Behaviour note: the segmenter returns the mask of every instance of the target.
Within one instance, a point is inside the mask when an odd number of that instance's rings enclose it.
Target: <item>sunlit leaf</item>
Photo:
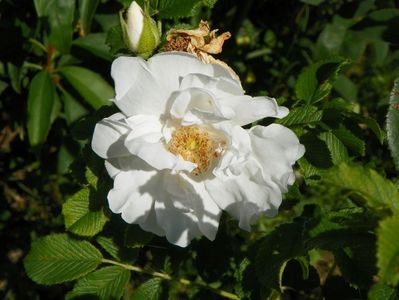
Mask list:
[[[365,204],[376,212],[385,213],[390,210],[394,213],[399,213],[399,191],[395,185],[391,181],[384,178],[374,170],[358,165],[351,165],[343,163],[325,173],[326,184],[339,188],[350,191],[358,196],[365,201]]]
[[[379,270],[378,274],[383,282],[388,284],[397,285],[399,282],[399,274],[398,270],[399,266],[399,241],[398,237],[399,219],[397,216],[385,219],[380,222],[379,227],[377,231],[377,263]]]
[[[76,279],[94,270],[100,264],[102,257],[101,253],[93,246],[89,242],[76,240],[71,238],[65,234],[54,234],[39,239],[33,242],[29,253],[24,260],[25,269],[29,277],[37,283],[49,285],[59,283]]]
[[[102,207],[95,203],[96,199],[93,199],[93,192],[90,192],[90,188],[84,188],[69,198],[63,205],[62,211],[64,218],[66,228],[71,232],[81,236],[93,236],[101,231],[108,219],[104,213]]]
[[[144,283],[134,290],[133,294],[131,296],[130,300],[160,300],[160,298],[162,290],[161,279],[157,278],[153,278]]]
[[[67,300],[76,298],[76,296],[79,300],[81,296],[97,296],[96,299],[104,300],[113,299],[120,299],[124,291],[124,289],[128,283],[130,279],[130,271],[118,266],[108,266],[95,271],[78,280],[75,285],[72,291],[67,294],[65,298]]]

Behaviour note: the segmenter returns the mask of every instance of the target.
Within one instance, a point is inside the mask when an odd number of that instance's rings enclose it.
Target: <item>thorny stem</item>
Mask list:
[[[190,285],[195,285],[200,287],[205,288],[220,296],[230,299],[237,300],[241,299],[236,295],[226,291],[214,288],[205,283],[195,282],[189,280],[184,278],[174,278],[168,274],[149,270],[147,270],[137,266],[125,264],[115,261],[107,259],[102,259],[102,262],[120,266],[126,269],[136,272],[146,274],[160,278],[169,281],[174,281],[187,286]]]

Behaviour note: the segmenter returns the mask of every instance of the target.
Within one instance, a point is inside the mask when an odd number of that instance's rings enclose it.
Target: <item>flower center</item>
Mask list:
[[[197,164],[197,168],[192,171],[192,175],[199,175],[207,171],[210,167],[222,153],[225,145],[225,141],[215,134],[205,129],[198,126],[188,126],[184,127],[181,127],[174,132],[170,141],[167,146],[168,150],[175,155],[180,155],[185,160]]]

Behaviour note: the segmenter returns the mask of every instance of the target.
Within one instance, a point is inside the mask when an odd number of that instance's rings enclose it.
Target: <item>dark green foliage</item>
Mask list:
[[[143,231],[138,225],[125,223],[108,209],[107,194],[112,185],[102,160],[91,151],[90,142],[96,122],[119,110],[109,101],[115,96],[109,63],[118,55],[128,55],[118,17],[131,4],[131,0],[44,0],[24,1],[0,1],[0,112],[0,233],[3,246],[0,252],[0,297],[6,299],[135,299],[222,299],[216,290],[222,290],[242,299],[354,299],[389,300],[399,299],[399,220],[398,166],[399,162],[398,78],[399,64],[399,12],[396,1],[389,0],[343,1],[304,0],[298,1],[157,0],[137,1],[141,5],[148,3],[148,11],[155,20],[162,22],[163,41],[170,28],[197,28],[200,19],[208,20],[218,33],[230,31],[233,37],[226,42],[222,53],[214,56],[229,64],[239,75],[244,88],[250,96],[269,95],[291,111],[284,119],[258,121],[261,126],[275,122],[293,129],[306,149],[306,154],[295,167],[299,179],[284,197],[278,216],[271,218],[261,217],[249,233],[241,230],[227,214],[223,215],[215,242],[202,238],[183,249],[171,245],[163,238]]]

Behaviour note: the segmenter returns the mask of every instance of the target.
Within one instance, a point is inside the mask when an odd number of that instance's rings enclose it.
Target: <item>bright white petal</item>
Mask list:
[[[226,211],[239,221],[239,226],[245,230],[250,231],[250,227],[260,215],[275,215],[281,202],[282,198],[281,193],[276,185],[266,183],[256,171],[256,167],[253,163],[252,166],[247,166],[243,173],[237,176],[232,175],[223,177],[215,177],[214,179],[206,181],[205,185],[207,190],[219,207]]]
[[[126,136],[130,130],[130,127],[125,123],[123,119],[118,120],[122,115],[118,113],[108,118],[106,118],[97,123],[94,130],[92,142],[92,148],[96,154],[103,158],[117,157],[129,155],[128,151],[124,145],[124,140]]]
[[[169,242],[182,247],[186,247],[190,243],[192,239],[193,239],[202,235],[198,228],[198,220],[192,212],[188,212],[177,209],[173,204],[174,198],[169,198],[170,196],[166,194],[162,197],[156,200],[154,208],[156,213],[156,217],[159,225],[163,228],[166,237]]]
[[[288,113],[288,109],[282,106],[278,106],[276,101],[274,98],[264,97],[257,97],[253,98],[249,96],[237,96],[235,97],[229,97],[218,99],[222,107],[228,107],[232,109],[235,113],[234,119],[232,117],[232,122],[237,125],[243,126],[261,119],[268,117],[272,117],[281,118],[285,117]]]
[[[128,216],[129,223],[136,222],[139,217],[145,218],[148,213],[148,209],[152,204],[152,197],[151,188],[154,188],[152,178],[156,175],[157,171],[146,171],[139,170],[135,171],[121,172],[117,174],[114,180],[114,185],[108,194],[108,199],[111,211],[115,213],[122,213],[122,217]],[[129,212],[135,207],[136,212]],[[141,199],[141,202],[137,202],[136,199]],[[135,219],[131,218],[134,216],[136,217]]]
[[[148,65],[159,83],[160,82],[164,90],[171,92],[179,89],[180,81],[183,78],[187,75],[193,73],[202,74],[214,77],[223,77],[232,80],[235,84],[240,85],[240,83],[230,71],[218,64],[204,64],[195,56],[191,54],[183,52],[165,52],[153,56],[148,60]]]
[[[212,241],[215,239],[219,224],[219,220],[221,213],[220,209],[215,202],[206,189],[203,181],[201,180],[196,181],[184,174],[182,176],[186,181],[190,183],[192,187],[188,191],[188,197],[193,198],[192,205],[194,212],[198,219],[198,225],[200,230],[208,239]]]
[[[180,89],[197,88],[206,89],[212,92],[217,98],[230,97],[233,95],[236,96],[240,96],[244,94],[244,92],[241,86],[238,82],[233,80],[229,78],[209,76],[204,74],[193,73],[185,76],[181,81],[180,85]]]
[[[132,57],[120,57],[113,62],[111,74],[114,79],[115,83],[116,94],[115,103],[122,112],[128,116],[132,116],[142,114],[151,114],[159,116],[165,112],[166,105],[170,92],[163,89],[159,81],[156,80],[153,73],[149,69],[146,62],[142,58]]]
[[[266,127],[260,126],[255,126],[249,131],[251,138],[251,142],[253,150],[253,156],[262,167],[263,175],[265,179],[270,178],[279,185],[283,192],[287,192],[287,185],[292,184],[294,179],[292,166],[305,152],[304,146],[300,144],[298,139],[294,132],[284,126],[277,124],[272,124]]]

